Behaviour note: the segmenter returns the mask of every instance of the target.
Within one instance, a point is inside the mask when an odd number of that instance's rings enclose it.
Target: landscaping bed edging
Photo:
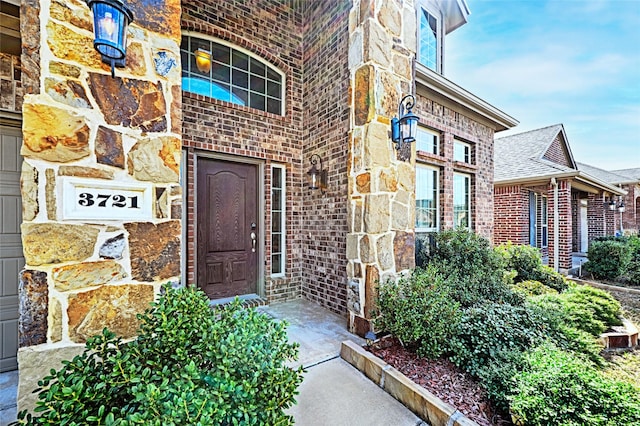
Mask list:
[[[340,357],[359,370],[375,383],[421,418],[434,426],[478,426],[475,422],[465,416],[453,406],[445,402],[421,386],[412,381],[399,371],[356,343],[351,341],[342,341]]]

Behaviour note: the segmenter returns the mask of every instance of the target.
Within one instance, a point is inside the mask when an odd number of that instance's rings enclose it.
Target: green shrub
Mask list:
[[[518,367],[520,356],[527,349],[539,343],[544,339],[545,333],[544,326],[525,307],[489,302],[465,310],[460,323],[459,330],[452,343],[453,351],[449,358],[452,362],[482,380],[488,391],[491,398],[499,405],[504,407],[505,395],[510,386],[509,380]]]
[[[487,301],[492,301],[520,305],[524,304],[524,298],[511,290],[505,279],[505,271],[503,259],[490,247],[489,241],[468,230],[448,230],[437,234],[435,247],[432,251],[429,265],[437,270],[445,279],[446,284],[450,287],[452,296],[464,307],[469,307]]]
[[[539,249],[526,245],[515,245],[510,242],[498,246],[494,249],[501,257],[505,263],[505,267],[516,271],[515,282],[530,281],[538,281],[547,286],[559,291],[564,291],[567,287],[567,282],[563,276],[550,267],[543,265],[541,255]]]
[[[534,272],[543,266],[540,249],[527,245],[515,245],[510,242],[496,247],[495,250],[504,260],[507,268],[517,271],[516,281],[536,280]]]
[[[605,291],[584,285],[574,285],[562,294],[547,294],[535,297],[533,302],[542,305],[546,305],[547,310],[554,309],[560,317],[562,322],[597,337],[609,327],[620,324],[621,307],[618,301]]]
[[[424,270],[417,270],[409,277],[403,277],[397,282],[388,282],[379,286],[377,304],[379,316],[375,323],[376,327],[392,333],[409,349],[415,350],[418,355],[430,358],[436,358],[446,351],[451,335],[455,334],[460,316],[459,304],[452,299],[449,288],[443,284],[443,279],[431,268]]]
[[[606,240],[602,241],[593,241],[589,247],[588,256],[588,262],[585,266],[588,271],[591,272],[596,279],[606,279],[613,280],[622,275],[626,270],[632,259],[632,254],[631,246],[622,241],[612,240]]]
[[[512,395],[508,397],[512,414],[526,425],[637,425],[640,420],[640,394],[628,383],[607,378],[598,371],[586,360],[567,353],[550,344],[545,344],[528,353],[524,359],[524,368],[515,375],[515,384]]]
[[[211,310],[206,294],[192,288],[174,289],[164,287],[165,294],[139,318],[141,322],[139,337],[126,345],[105,328],[102,335],[89,339],[83,354],[63,363],[63,367],[42,380],[35,415],[21,412],[21,424],[71,425],[76,424],[153,425],[219,424],[292,424],[293,419],[283,411],[295,403],[294,396],[302,379],[302,371],[289,368],[285,363],[297,357],[297,344],[287,343],[286,324],[274,321],[252,309],[243,309],[238,299],[223,309]]]
[[[516,284],[511,287],[513,290],[526,296],[534,296],[551,293],[552,294],[557,294],[558,291],[550,287],[545,285],[538,281],[530,280],[522,281]]]
[[[583,330],[577,328],[567,321],[567,314],[560,298],[552,297],[533,297],[527,301],[527,309],[545,326],[545,335],[559,347],[570,352],[578,354],[587,358],[599,367],[604,367],[605,363],[604,359],[600,354],[603,348],[595,336]]]

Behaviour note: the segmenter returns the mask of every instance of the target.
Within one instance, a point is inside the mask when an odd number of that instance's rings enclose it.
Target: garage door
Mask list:
[[[20,193],[20,175],[22,159],[19,154],[21,145],[21,134],[19,129],[0,126],[0,274],[0,372],[17,369],[18,321],[18,275],[24,264],[20,232],[20,225],[22,217],[22,209]]]

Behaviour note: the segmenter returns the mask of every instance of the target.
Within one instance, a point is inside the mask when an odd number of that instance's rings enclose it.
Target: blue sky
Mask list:
[[[606,169],[640,167],[640,0],[467,0],[471,13],[466,24],[448,35],[445,42],[445,76],[454,82],[520,121],[519,125],[507,132],[498,133],[496,137],[526,131],[559,123],[563,123],[575,160]]]

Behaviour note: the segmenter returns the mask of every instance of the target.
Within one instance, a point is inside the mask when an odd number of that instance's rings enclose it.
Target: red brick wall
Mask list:
[[[481,236],[492,239],[494,234],[493,217],[494,206],[493,171],[493,144],[494,130],[466,116],[462,113],[446,107],[419,93],[417,97],[417,105],[413,112],[419,116],[420,124],[439,132],[441,136],[440,156],[418,155],[417,161],[440,168],[440,229],[448,229],[453,227],[453,172],[465,173],[471,176],[472,229]],[[453,145],[456,138],[471,145],[473,164],[469,165],[453,161]]]
[[[561,179],[558,183],[558,198],[559,220],[559,244],[557,249],[559,256],[558,268],[566,270],[570,269],[572,264],[571,252],[572,234],[572,226],[573,220],[571,210],[571,185],[569,181]],[[552,185],[549,185],[548,193],[549,207],[549,266],[554,266],[554,253],[556,249],[553,235],[554,223],[554,189]]]
[[[301,210],[306,192],[302,191],[303,164],[302,159],[303,138],[302,93],[303,79],[302,14],[300,10],[291,8],[287,3],[275,3],[268,0],[211,2],[188,0],[182,3],[182,29],[222,39],[245,49],[281,69],[286,74],[285,115],[280,116],[186,92],[183,92],[183,146],[188,149],[185,188],[187,192],[187,283],[195,283],[195,270],[194,255],[196,248],[194,199],[196,154],[221,153],[240,159],[247,158],[262,161],[264,165],[265,253],[266,296],[271,300],[282,300],[298,296],[302,279],[301,264],[302,241],[306,237],[300,232],[302,217]],[[274,162],[286,165],[286,245],[287,257],[285,278],[271,281],[270,246],[270,220],[271,166]]]
[[[509,185],[505,186],[495,186],[494,191],[494,220],[495,224],[494,235],[494,242],[496,245],[505,243],[509,241],[515,244],[525,245],[529,244],[529,191],[523,188],[519,185]]]
[[[628,184],[623,186],[623,189],[627,191],[627,193],[624,197],[625,211],[622,215],[622,220],[623,228],[626,233],[632,233],[637,234],[640,230],[640,184],[632,185]]]
[[[346,235],[348,231],[347,222],[347,171],[349,116],[348,95],[349,91],[348,48],[348,14],[352,3],[338,0],[306,1],[304,45],[304,74],[303,105],[304,117],[303,172],[311,167],[310,156],[317,153],[322,159],[324,168],[328,170],[328,187],[324,196],[320,191],[302,190],[301,228],[299,232],[302,238],[302,292],[305,297],[339,313],[346,313]]]
[[[561,141],[561,137],[559,134],[552,143],[544,154],[543,158],[556,163],[567,166],[567,167],[571,167],[569,160],[568,152],[565,150],[564,146]]]

